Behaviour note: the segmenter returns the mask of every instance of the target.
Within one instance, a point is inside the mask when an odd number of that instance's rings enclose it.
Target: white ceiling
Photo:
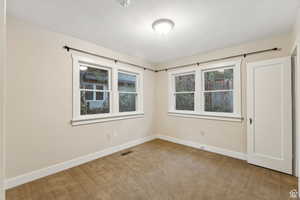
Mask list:
[[[128,8],[121,7],[116,0],[8,0],[8,14],[31,22],[52,30],[74,36],[123,53],[145,59],[153,63],[159,63],[211,50],[262,38],[291,31],[299,4],[299,0],[133,0]],[[152,22],[159,18],[171,18],[175,23],[175,29],[166,36],[161,36],[153,32],[151,26]]]

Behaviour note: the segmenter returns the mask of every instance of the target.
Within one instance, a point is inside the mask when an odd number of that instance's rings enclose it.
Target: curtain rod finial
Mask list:
[[[66,44],[65,46],[62,47],[67,50],[69,53],[70,49],[70,46],[69,48]]]

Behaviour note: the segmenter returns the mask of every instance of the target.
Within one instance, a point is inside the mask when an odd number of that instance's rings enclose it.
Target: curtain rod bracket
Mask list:
[[[68,53],[70,51],[70,47],[69,47],[65,45],[63,48],[65,48],[67,51]]]

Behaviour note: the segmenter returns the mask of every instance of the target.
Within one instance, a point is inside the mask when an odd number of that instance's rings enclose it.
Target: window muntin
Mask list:
[[[110,104],[109,75],[110,74],[108,69],[104,69],[95,67],[87,66],[83,64],[80,64],[80,89],[79,87],[80,93],[80,115],[86,115],[97,114],[110,113]]]
[[[194,72],[189,74],[180,74],[175,76],[174,79],[174,85],[175,89],[174,93],[175,103],[175,110],[188,111],[194,111],[195,107],[195,102],[194,104],[195,98],[195,76]]]
[[[137,75],[129,73],[122,72],[118,72],[118,81],[119,101],[119,112],[135,112],[137,108],[137,101],[138,97],[137,88]]]
[[[234,68],[232,67],[228,67],[202,71],[203,80],[202,85],[204,86],[203,91],[204,107],[204,111],[207,112],[234,113],[234,109],[233,105],[234,97],[233,92],[234,94]]]

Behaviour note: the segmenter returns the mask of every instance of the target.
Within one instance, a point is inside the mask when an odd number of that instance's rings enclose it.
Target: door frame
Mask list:
[[[299,123],[300,117],[300,103],[298,103],[300,100],[300,68],[299,70],[300,64],[300,55],[299,57],[300,50],[299,52],[300,45],[296,43],[295,44],[291,51],[291,57],[296,56],[296,60],[295,58],[296,64],[294,69],[292,65],[292,78],[293,82],[292,83],[293,107],[293,133],[295,141],[292,143],[296,146],[292,147],[294,148],[294,153],[293,157],[294,161],[294,176],[298,177],[299,171],[299,159],[300,161],[299,155],[298,157],[300,151],[299,146],[299,141],[300,121]]]
[[[1,19],[0,26],[0,43],[5,44],[0,47],[0,92],[1,90],[0,99],[0,151],[0,200],[4,200],[5,198],[5,187],[4,183],[5,177],[5,147],[4,149],[5,143],[5,97],[6,89],[5,82],[6,76],[5,78],[6,72],[6,0],[0,0],[0,21]]]
[[[249,163],[253,163],[250,156],[252,151],[251,152],[252,146],[249,144],[252,143],[252,131],[253,125],[249,125],[253,122],[250,123],[250,117],[252,122],[253,117],[252,114],[253,104],[249,101],[253,101],[251,100],[252,94],[252,87],[253,83],[251,81],[251,76],[250,72],[251,68],[250,67],[257,65],[262,65],[260,66],[271,64],[282,62],[287,62],[287,61],[291,62],[291,57],[289,56],[285,56],[287,57],[283,57],[253,62],[247,63],[247,89],[246,93],[247,103],[247,112],[246,117],[247,123],[246,121],[247,127],[247,162]],[[283,170],[281,169],[282,172],[290,174],[292,174],[292,169],[290,170]],[[261,166],[263,167],[267,167],[268,166],[263,166],[263,161],[258,159],[257,162],[261,162]],[[289,127],[290,131],[292,131],[292,127]],[[293,158],[293,155],[291,155],[291,158]],[[291,112],[291,116],[292,118],[292,114]]]
[[[296,160],[296,171],[295,169],[296,174],[295,174],[298,178],[298,189],[299,192],[300,191],[300,180],[299,176],[300,168],[300,145],[299,147],[300,141],[300,38],[296,39],[290,53],[292,56],[295,51],[297,56],[296,60],[295,77],[295,87],[294,85],[295,91],[294,90],[296,97],[295,95],[296,102],[295,100],[296,111],[296,115],[295,113],[296,118],[294,122],[295,124],[296,122],[296,139],[297,137],[296,144],[296,149],[297,147],[296,155],[294,155]],[[298,192],[298,195],[300,198],[300,193]]]

